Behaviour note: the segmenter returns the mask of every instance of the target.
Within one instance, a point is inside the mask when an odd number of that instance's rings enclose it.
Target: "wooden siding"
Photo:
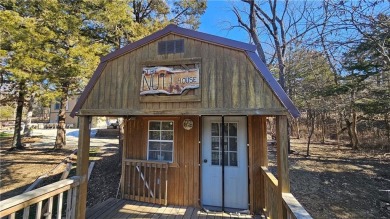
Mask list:
[[[222,114],[229,115],[248,114],[279,115],[288,114],[286,110],[251,62],[244,52],[176,35],[171,34],[112,60],[108,61],[98,81],[93,88],[85,103],[80,111],[80,115],[146,115],[202,114]],[[172,102],[150,102],[140,101],[139,93],[142,69],[142,63],[157,63],[182,60],[198,57],[201,61],[200,77],[201,101],[174,102],[178,97],[172,96]],[[157,55],[157,45],[159,41],[169,40],[184,39],[185,53]]]
[[[175,124],[174,155],[175,162],[170,165],[168,172],[168,204],[173,204],[183,206],[199,206],[200,182],[201,183],[199,166],[200,152],[199,139],[200,127],[200,116],[146,117],[136,116],[126,121],[125,130],[125,134],[126,138],[124,152],[124,159],[132,159],[147,160],[147,132],[149,120],[173,120]],[[264,205],[264,188],[261,171],[261,166],[267,166],[266,116],[248,116],[248,137],[249,149],[248,153],[249,161],[249,185],[250,209],[252,212],[259,213]],[[184,119],[191,119],[194,123],[194,127],[189,131],[184,130],[182,126]],[[125,177],[122,188],[126,186],[129,179]]]
[[[125,131],[126,141],[124,151],[123,158],[128,159],[132,159],[147,160],[147,140],[148,120],[174,120],[174,163],[169,165],[168,174],[168,204],[184,206],[198,206],[199,195],[199,116],[155,117],[143,117],[137,116],[126,121],[125,126]],[[192,130],[185,130],[182,126],[184,119],[191,119],[194,123]],[[126,182],[127,178],[124,178],[124,184],[125,186],[130,182]]]

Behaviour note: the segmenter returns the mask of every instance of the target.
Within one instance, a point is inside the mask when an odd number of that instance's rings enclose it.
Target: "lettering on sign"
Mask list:
[[[195,68],[184,68],[187,66],[176,67],[158,66],[153,67],[144,67],[143,70],[140,89],[140,95],[152,94],[156,94],[161,93],[169,95],[176,94],[182,94],[186,90],[199,88],[199,69],[196,65]]]

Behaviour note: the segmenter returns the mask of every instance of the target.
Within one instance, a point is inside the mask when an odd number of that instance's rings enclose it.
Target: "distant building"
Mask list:
[[[69,97],[67,102],[66,103],[66,117],[65,121],[67,129],[68,128],[77,128],[78,126],[78,117],[73,117],[75,118],[70,117],[70,113],[74,107],[76,103],[79,98],[79,95],[74,95],[76,96]],[[51,104],[50,109],[49,123],[58,123],[58,115],[60,107],[60,102],[58,101],[56,101]]]

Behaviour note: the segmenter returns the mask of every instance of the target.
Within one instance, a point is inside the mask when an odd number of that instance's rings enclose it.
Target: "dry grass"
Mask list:
[[[312,144],[310,150],[311,157],[305,157],[306,153],[306,141],[302,140],[292,139],[292,150],[296,150],[294,154],[290,155],[290,175],[292,192],[314,218],[389,218],[390,214],[389,210],[381,209],[378,203],[380,195],[379,190],[384,189],[390,189],[390,154],[378,151],[354,151],[347,147],[338,147],[332,142],[327,142],[324,144]]]
[[[347,147],[338,147],[331,142],[324,144],[313,143],[311,147],[311,157],[305,157],[306,151],[306,141],[302,140],[292,139],[292,149],[296,152],[289,156],[291,185],[292,192],[314,218],[390,218],[390,212],[379,207],[378,202],[379,194],[378,190],[385,189],[390,189],[390,155],[379,151],[354,151]],[[10,140],[1,138],[0,146],[1,171],[0,200],[19,194],[38,177],[52,169],[73,151],[70,150],[53,151],[50,146],[35,147],[20,151],[7,151],[6,142]],[[91,147],[91,155],[101,158],[96,164],[89,183],[88,200],[88,207],[96,204],[110,197],[115,197],[117,190],[120,176],[119,159],[117,152],[117,145],[107,145],[103,150]],[[275,157],[270,154],[270,158]]]

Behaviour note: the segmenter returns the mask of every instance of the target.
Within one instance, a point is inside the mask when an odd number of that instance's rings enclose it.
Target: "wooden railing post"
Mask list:
[[[267,135],[267,131],[266,116],[261,116],[260,121],[259,128],[260,136],[260,155],[261,157],[260,162],[260,166],[267,167],[268,167],[268,152]],[[263,174],[260,174],[260,187],[261,191],[260,204],[262,209],[265,209],[265,196],[266,192],[265,181]]]
[[[78,142],[77,161],[77,166],[76,173],[80,178],[80,182],[79,189],[77,189],[76,200],[76,213],[75,217],[78,219],[84,219],[86,214],[87,187],[88,179],[89,154],[90,142],[90,135],[89,118],[91,118],[87,116],[83,116],[79,118],[79,138]]]
[[[282,193],[289,193],[290,191],[289,173],[288,160],[288,144],[287,121],[287,116],[276,116],[276,129],[277,151],[277,166],[278,186],[279,192],[278,196],[280,196],[278,203],[279,207],[278,206],[279,218],[286,218],[287,214],[286,210],[283,205]]]

